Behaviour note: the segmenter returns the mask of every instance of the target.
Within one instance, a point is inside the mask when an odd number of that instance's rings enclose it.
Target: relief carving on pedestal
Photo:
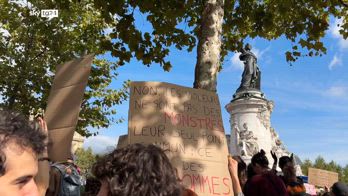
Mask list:
[[[260,107],[258,110],[257,117],[267,130],[268,129],[270,128],[270,121],[268,109],[264,106]]]
[[[258,111],[257,116],[260,121],[264,126],[266,129],[270,129],[271,124],[270,123],[270,115],[273,110],[273,106],[274,106],[272,101],[267,101],[267,105],[262,105],[262,107],[258,108]]]
[[[273,113],[273,109],[274,105],[273,101],[267,101],[267,108],[271,114],[272,111]]]
[[[281,140],[280,140],[278,135],[274,129],[274,128],[271,127],[270,130],[272,138],[272,151],[276,153],[277,157],[279,157],[290,154],[286,149]]]
[[[246,123],[244,123],[243,126],[243,130],[241,130],[239,129],[237,124],[234,124],[234,130],[235,130],[237,134],[237,138],[238,144],[240,151],[240,155],[246,157],[251,157],[259,151],[259,147],[257,143],[257,137],[254,136],[252,131],[249,131]]]

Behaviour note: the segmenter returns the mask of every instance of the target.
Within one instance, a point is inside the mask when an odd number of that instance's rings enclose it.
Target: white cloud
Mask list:
[[[100,135],[96,135],[98,136],[92,136],[88,138],[84,141],[84,148],[86,148],[91,147],[94,153],[101,154],[99,153],[104,153],[110,151],[111,147],[116,147],[116,144],[118,140],[118,137],[111,137]]]
[[[339,26],[338,25],[342,23],[342,19],[338,19],[336,18],[334,22],[330,24],[330,31],[331,35],[335,38],[340,38],[341,34],[340,36],[339,30]]]
[[[331,23],[329,31],[334,38],[339,39],[338,46],[339,44],[340,49],[348,49],[348,39],[344,39],[342,35],[339,33],[340,27],[340,26],[343,22],[343,19],[337,19],[337,17],[333,23]]]
[[[328,66],[329,70],[331,70],[335,67],[341,65],[342,65],[342,58],[341,56],[339,57],[335,54],[333,58],[329,64]]]
[[[242,61],[239,60],[239,57],[241,53],[237,52],[239,53],[236,53],[232,56],[230,60],[231,60],[231,64],[229,68],[229,69],[238,70],[242,70],[244,69],[244,65]]]
[[[344,97],[348,96],[348,86],[333,86],[331,87],[324,93],[328,96],[332,97],[336,97],[340,98],[340,97],[344,98]]]
[[[266,48],[262,50],[261,50],[257,48],[253,48],[252,51],[254,53],[258,59],[262,59],[263,58],[265,53],[271,48],[269,47]]]

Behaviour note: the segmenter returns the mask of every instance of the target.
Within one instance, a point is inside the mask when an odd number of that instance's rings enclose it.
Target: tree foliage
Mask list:
[[[308,169],[309,167],[321,169],[330,171],[339,173],[338,174],[339,180],[340,181],[347,183],[348,183],[348,164],[344,167],[341,166],[334,161],[326,162],[324,158],[322,156],[318,156],[315,160],[314,163],[308,159],[305,160],[301,166],[302,171],[304,175],[308,175]]]
[[[98,57],[94,62],[89,82],[81,110],[77,129],[80,134],[87,136],[93,134],[86,128],[91,127],[107,127],[112,123],[121,120],[112,118],[116,112],[115,105],[120,104],[127,96],[125,83],[120,90],[111,89],[109,85],[117,76],[116,70],[118,66],[128,63],[133,57],[149,67],[154,62],[160,64],[168,72],[173,65],[166,58],[173,46],[180,50],[192,51],[201,40],[200,45],[206,45],[205,41],[214,35],[201,35],[218,32],[222,41],[218,48],[219,55],[215,55],[218,61],[206,62],[209,66],[204,66],[195,73],[195,84],[199,84],[202,79],[217,80],[217,70],[221,70],[221,64],[229,51],[234,52],[240,49],[244,43],[245,39],[258,37],[270,40],[284,37],[290,41],[291,45],[285,55],[287,61],[291,62],[302,56],[313,56],[325,54],[326,48],[321,40],[329,26],[329,17],[335,17],[340,18],[346,16],[348,7],[343,5],[341,0],[322,1],[274,0],[250,0],[246,1],[208,0],[169,0],[165,1],[155,0],[84,0],[42,1],[36,0],[18,1],[0,0],[0,88],[3,101],[0,105],[21,111],[26,114],[39,108],[45,108],[54,70],[56,65],[87,53],[95,53]],[[202,31],[209,27],[204,25],[211,17],[202,17],[213,9],[216,2],[223,8],[221,23],[221,31]],[[50,20],[30,14],[30,11],[39,11],[47,8],[59,10],[59,17]],[[345,17],[339,31],[344,38],[348,38],[348,18]],[[150,30],[136,25],[136,21],[147,21],[151,26]],[[214,91],[217,83],[213,81],[211,86],[201,88]],[[113,58],[111,62],[105,55],[110,53]],[[196,67],[201,64],[198,58]],[[110,28],[110,32],[104,30]]]
[[[120,104],[127,96],[127,82],[118,90],[110,88],[111,82],[115,80],[117,75],[116,70],[119,64],[104,57],[107,51],[105,47],[101,47],[108,39],[103,30],[113,23],[106,23],[99,12],[92,6],[92,1],[84,1],[72,3],[68,1],[41,1],[37,0],[17,1],[0,0],[0,90],[2,101],[1,106],[20,111],[27,115],[32,111],[36,111],[40,108],[45,109],[50,88],[52,83],[56,65],[88,53],[94,53],[97,57],[94,61],[84,98],[76,131],[85,136],[97,133],[88,131],[87,127],[107,127],[112,123],[122,120],[112,118],[116,112],[115,105]],[[58,9],[59,17],[50,20],[33,14],[47,8]]]
[[[322,40],[329,27],[329,17],[335,17],[340,18],[346,16],[348,7],[343,4],[341,0],[322,1],[274,0],[251,0],[245,1],[235,0],[231,1],[211,0],[169,0],[165,1],[155,0],[95,0],[94,6],[99,10],[107,23],[112,23],[113,31],[109,36],[113,39],[103,45],[112,52],[113,57],[120,58],[121,62],[128,62],[133,56],[147,65],[158,62],[166,70],[170,70],[172,64],[165,59],[169,54],[169,48],[174,45],[178,50],[186,49],[190,52],[197,45],[198,40],[202,41],[201,27],[208,28],[202,25],[202,19],[207,12],[210,4],[222,4],[223,10],[222,30],[221,35],[222,42],[221,46],[220,63],[224,60],[229,51],[235,52],[241,48],[246,38],[254,38],[258,37],[271,40],[283,37],[290,41],[288,50],[285,54],[286,60],[291,63],[304,56],[317,56],[325,54],[327,50]],[[149,22],[152,27],[151,31],[139,28],[136,24],[136,19]],[[340,32],[345,39],[348,35],[348,17],[343,20]],[[217,73],[214,72],[210,77],[215,78]],[[203,74],[200,70],[196,76]],[[141,14],[140,19],[135,16]],[[209,69],[217,65],[210,65]]]
[[[313,167],[313,166],[312,162],[308,159],[304,160],[304,161],[301,166],[302,172],[304,175],[308,175],[308,169],[309,167]]]
[[[80,148],[76,150],[75,154],[77,158],[76,161],[77,166],[81,169],[82,175],[84,175],[86,178],[90,173],[90,171],[93,165],[96,161],[96,155],[94,155],[91,148],[89,148],[86,150],[82,148]]]

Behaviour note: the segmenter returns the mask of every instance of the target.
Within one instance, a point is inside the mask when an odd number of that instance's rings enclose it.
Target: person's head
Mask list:
[[[244,162],[240,156],[234,156],[233,159],[235,159],[238,163],[238,176],[241,187],[243,188],[247,180],[247,166],[245,162]]]
[[[0,109],[0,196],[11,196],[15,195],[22,196],[29,196],[38,195],[38,190],[36,185],[34,179],[38,171],[38,159],[37,155],[43,152],[45,145],[44,141],[46,137],[35,125],[33,122],[29,122],[24,116],[17,113]]]
[[[262,149],[261,148],[260,152],[256,153],[252,158],[251,160],[251,164],[253,169],[256,174],[260,174],[268,170],[269,169],[268,164],[269,166],[269,163],[264,150]]]
[[[102,183],[98,196],[108,196],[112,195],[123,196],[129,195],[136,196],[145,195],[160,196],[173,196],[180,195],[182,188],[177,178],[175,169],[174,168],[165,154],[160,148],[154,145],[131,144],[123,148],[114,150],[114,151],[97,161],[97,162],[93,167],[92,172]]]
[[[279,158],[279,166],[283,173],[285,178],[292,178],[296,177],[296,170],[294,165],[293,156],[292,154],[289,158],[289,156],[283,156]]]
[[[245,47],[246,50],[250,51],[252,48],[252,47],[248,42]]]
[[[337,182],[335,183],[334,183],[331,189],[331,191],[332,195],[337,196],[347,196],[348,194],[348,186],[345,184],[341,182]]]
[[[68,163],[74,163],[75,161],[74,155],[72,152],[69,157],[68,155],[67,162]]]

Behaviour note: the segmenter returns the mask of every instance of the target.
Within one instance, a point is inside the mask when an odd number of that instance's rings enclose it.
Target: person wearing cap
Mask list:
[[[279,169],[280,167],[283,173],[283,176],[281,177],[286,186],[288,194],[292,196],[302,196],[307,195],[306,193],[306,189],[305,187],[302,179],[297,177],[295,167],[294,168],[293,154],[290,155],[292,156],[284,156],[280,157],[279,162]]]

